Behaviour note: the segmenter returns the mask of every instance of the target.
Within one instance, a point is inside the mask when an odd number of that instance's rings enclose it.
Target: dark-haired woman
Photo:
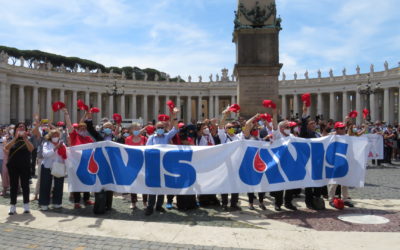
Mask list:
[[[12,215],[16,213],[17,192],[18,186],[19,181],[20,181],[23,194],[23,201],[24,213],[30,213],[29,204],[29,194],[30,192],[29,187],[30,169],[31,153],[34,148],[28,138],[26,125],[23,123],[18,123],[14,132],[14,137],[4,148],[9,151],[9,155],[7,165],[8,170],[10,179],[10,204],[9,215]]]

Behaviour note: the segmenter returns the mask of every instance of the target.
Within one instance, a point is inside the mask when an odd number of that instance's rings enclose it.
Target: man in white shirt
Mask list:
[[[219,124],[218,129],[218,135],[222,144],[228,143],[234,141],[238,141],[241,139],[235,134],[235,130],[234,127],[232,123],[227,123],[225,126],[225,121],[230,112],[228,107],[227,109],[226,108],[222,113],[222,117]],[[238,205],[238,200],[239,194],[237,193],[233,193],[235,194],[231,194],[231,209],[234,210],[241,210],[241,209]],[[222,202],[222,207],[224,211],[228,211],[228,194],[221,194]]]

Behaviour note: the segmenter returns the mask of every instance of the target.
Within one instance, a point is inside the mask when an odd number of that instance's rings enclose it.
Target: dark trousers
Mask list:
[[[35,171],[37,156],[37,149],[34,149],[31,154],[31,176],[34,176],[35,175]]]
[[[167,195],[167,203],[168,203],[172,204],[173,202],[173,197],[174,199],[175,195]]]
[[[272,192],[270,193],[275,199],[275,205],[281,207],[283,203],[283,199],[285,202],[285,204],[291,204],[293,199],[293,194],[294,190],[292,189],[290,190],[284,190]]]
[[[314,197],[316,197],[320,198],[321,196],[321,187],[308,187],[310,188],[305,188],[305,201],[306,205],[312,205],[312,201]]]
[[[384,147],[384,161],[385,163],[389,163],[391,164],[392,153],[393,149],[392,147]]]
[[[131,201],[132,203],[136,203],[138,201],[137,196],[137,194],[136,193],[132,193],[131,196]],[[142,196],[143,202],[147,202],[148,195],[146,194],[142,194]]]
[[[81,192],[73,192],[74,199],[74,203],[80,203],[81,197]],[[85,202],[89,200],[90,198],[90,193],[88,192],[83,192],[83,201]]]
[[[255,194],[253,193],[248,193],[247,196],[248,194],[248,199],[250,204],[253,204],[255,198]],[[260,204],[262,204],[265,196],[265,192],[261,192],[259,193],[258,194],[258,199]]]
[[[238,201],[239,197],[239,194],[238,193],[235,193],[231,194],[231,206],[237,206]],[[228,194],[221,194],[222,204],[223,205],[227,205],[228,203]]]
[[[21,186],[23,194],[23,203],[29,203],[29,195],[30,191],[29,187],[30,171],[30,166],[26,166],[22,167],[10,167],[8,168],[10,181],[10,204],[14,206],[17,202],[17,196],[19,181],[21,184]]]
[[[63,189],[64,177],[58,178],[51,175],[51,171],[49,168],[45,168],[42,164],[41,168],[40,181],[39,203],[39,205],[48,206],[50,203],[50,196],[52,185],[53,179],[54,181],[54,186],[52,196],[52,204],[59,205],[63,204],[62,203]]]
[[[156,206],[156,208],[161,208],[164,202],[164,195],[149,195],[148,200],[148,204],[147,208],[150,209],[154,209],[155,204]],[[157,197],[157,201],[156,203],[156,199]]]

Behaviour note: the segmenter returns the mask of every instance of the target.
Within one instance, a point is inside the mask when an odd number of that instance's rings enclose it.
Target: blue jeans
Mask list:
[[[63,204],[62,203],[63,189],[64,177],[58,178],[51,175],[51,169],[47,168],[45,168],[42,164],[41,169],[40,182],[39,201],[39,205],[44,206],[48,206],[50,203],[50,195],[53,179],[54,181],[54,186],[52,196],[52,204],[59,205]]]

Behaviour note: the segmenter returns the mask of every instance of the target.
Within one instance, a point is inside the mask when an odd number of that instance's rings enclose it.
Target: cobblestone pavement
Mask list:
[[[155,249],[159,250],[166,249],[237,249],[239,248],[219,248],[207,246],[199,246],[184,244],[174,244],[148,241],[117,238],[93,236],[44,230],[24,227],[8,224],[0,223],[0,249],[5,249],[9,250],[16,249],[72,249],[76,250],[95,249],[110,249],[114,250],[121,249]]]

